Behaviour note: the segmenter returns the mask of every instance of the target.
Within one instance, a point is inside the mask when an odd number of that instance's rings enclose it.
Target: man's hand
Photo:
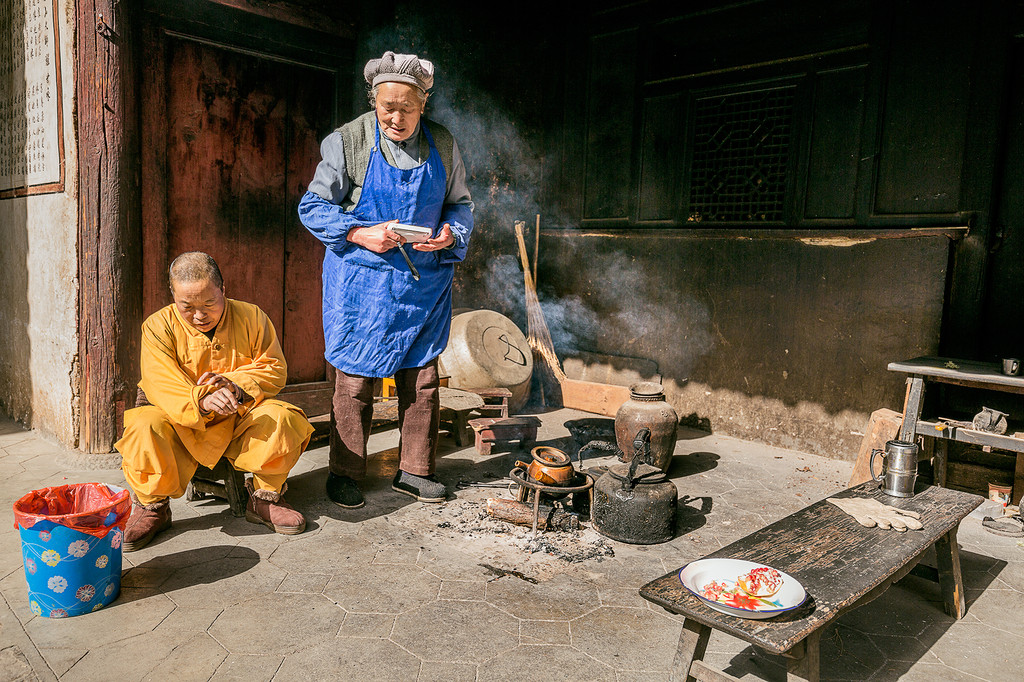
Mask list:
[[[199,403],[200,409],[205,412],[211,411],[225,416],[237,413],[244,394],[239,386],[221,375],[211,372],[206,372],[197,380],[197,385],[212,385],[216,389],[202,398]]]
[[[384,253],[406,242],[405,238],[391,230],[391,226],[397,223],[397,219],[366,227],[352,227],[347,234],[347,240],[376,253]]]
[[[450,223],[445,223],[439,235],[421,243],[415,243],[412,248],[416,250],[426,252],[442,250],[455,243],[455,239],[451,232]]]

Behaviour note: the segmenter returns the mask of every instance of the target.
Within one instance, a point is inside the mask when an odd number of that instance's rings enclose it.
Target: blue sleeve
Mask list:
[[[442,226],[446,223],[450,225],[451,232],[455,240],[454,246],[450,249],[439,251],[440,263],[457,263],[463,261],[467,253],[470,238],[474,225],[474,220],[471,207],[466,204],[444,204],[440,221]]]
[[[307,191],[299,202],[298,211],[301,222],[309,231],[328,248],[340,254],[354,245],[347,241],[347,234],[352,227],[366,227],[366,223],[358,220],[351,214],[344,211],[342,207],[327,200],[313,192]]]

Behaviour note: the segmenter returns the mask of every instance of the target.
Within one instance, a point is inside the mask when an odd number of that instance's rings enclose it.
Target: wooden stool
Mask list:
[[[496,387],[494,388],[488,388],[462,389],[478,395],[484,400],[484,407],[477,410],[483,415],[488,416],[497,416],[506,419],[509,415],[509,400],[512,396],[512,392],[508,388]]]
[[[244,516],[248,498],[244,483],[244,474],[233,467],[228,460],[221,458],[213,469],[200,465],[186,488],[185,499],[190,502],[202,499],[207,495],[211,495],[227,500],[232,513],[236,517]],[[142,388],[138,387],[135,407],[151,405]]]
[[[450,424],[450,431],[457,446],[464,446],[469,444],[469,417],[472,412],[484,406],[483,398],[476,394],[465,390],[442,387],[439,389],[440,419],[442,423]]]
[[[237,517],[244,516],[248,498],[248,492],[245,488],[243,472],[234,468],[227,459],[221,458],[212,469],[200,465],[186,488],[185,499],[190,502],[202,499],[208,494],[226,500],[233,515]]]
[[[510,444],[516,440],[519,446],[526,450],[536,441],[538,427],[541,421],[536,417],[532,416],[507,418],[481,418],[470,420],[469,425],[475,434],[475,447],[480,455],[490,455],[493,444]]]

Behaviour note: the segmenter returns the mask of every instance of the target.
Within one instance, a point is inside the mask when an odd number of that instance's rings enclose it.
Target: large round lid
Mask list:
[[[637,467],[633,480],[635,485],[655,483],[660,483],[667,480],[667,476],[661,469],[645,463],[641,463]],[[615,478],[623,482],[628,482],[630,463],[612,465],[609,469],[609,473]]]
[[[446,373],[450,374],[450,385],[457,388],[514,387],[529,383],[533,370],[533,360],[532,351],[524,334],[509,318],[490,310],[474,310],[461,313],[453,318],[448,344],[440,359]]]

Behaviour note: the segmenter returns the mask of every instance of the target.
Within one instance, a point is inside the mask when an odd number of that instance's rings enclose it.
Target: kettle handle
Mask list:
[[[876,475],[874,471],[874,464],[876,456],[881,455],[884,459],[885,454],[882,450],[873,448],[869,462],[869,472],[873,480],[880,482],[884,479],[881,473]]]

